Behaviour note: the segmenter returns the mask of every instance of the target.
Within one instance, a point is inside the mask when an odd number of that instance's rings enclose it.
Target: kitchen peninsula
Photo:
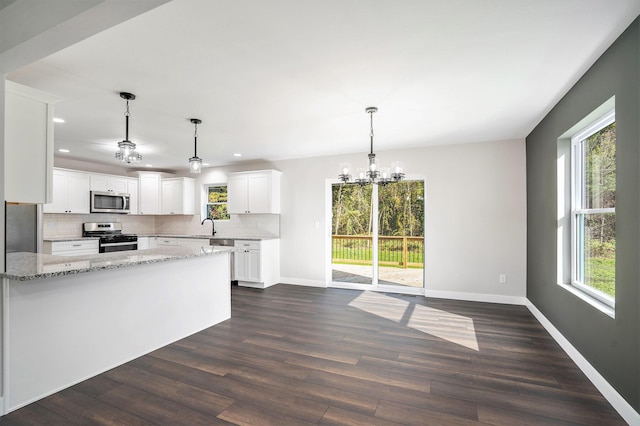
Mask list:
[[[2,414],[6,413],[175,341],[230,318],[230,291],[229,250],[190,246],[186,247],[161,247],[154,249],[74,256],[59,256],[29,253],[7,253],[7,271],[3,275],[2,313],[3,317],[2,343],[3,383]]]

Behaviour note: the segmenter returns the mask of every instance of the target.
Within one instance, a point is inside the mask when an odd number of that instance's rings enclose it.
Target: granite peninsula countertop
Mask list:
[[[169,261],[180,259],[220,254],[230,252],[232,248],[226,249],[215,249],[211,246],[194,247],[173,246],[133,251],[125,251],[87,255],[65,256],[23,252],[6,254],[6,272],[0,274],[4,277],[12,280],[25,281],[109,269],[121,268],[136,265]]]

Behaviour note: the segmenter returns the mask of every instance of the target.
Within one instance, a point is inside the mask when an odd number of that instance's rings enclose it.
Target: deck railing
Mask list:
[[[384,266],[398,266],[403,268],[412,267],[424,267],[424,237],[392,236],[378,236],[378,264]],[[368,264],[372,264],[372,256],[373,242],[371,236],[356,236],[332,235],[332,261],[335,263]]]

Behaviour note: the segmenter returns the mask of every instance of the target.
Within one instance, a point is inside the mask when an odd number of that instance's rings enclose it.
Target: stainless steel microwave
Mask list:
[[[90,209],[91,213],[119,213],[126,214],[130,212],[130,194],[126,193],[105,192],[99,191],[90,191]]]

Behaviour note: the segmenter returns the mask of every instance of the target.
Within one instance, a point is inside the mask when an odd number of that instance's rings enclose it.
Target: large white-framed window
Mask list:
[[[588,296],[612,308],[615,308],[615,213],[616,191],[616,132],[615,109],[611,109],[571,137],[571,285]]]
[[[227,184],[207,184],[204,189],[205,189],[206,202],[204,208],[205,217],[210,218],[216,221],[226,221],[230,220],[230,216],[228,212],[228,199]]]

